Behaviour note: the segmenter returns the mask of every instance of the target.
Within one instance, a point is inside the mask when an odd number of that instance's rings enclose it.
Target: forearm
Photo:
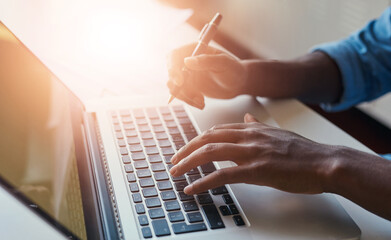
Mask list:
[[[366,209],[391,221],[391,208],[390,204],[391,200],[391,162],[375,155],[370,154],[344,147],[338,147],[335,164],[334,163],[331,170],[330,170],[325,182],[325,191],[338,194],[356,203]]]
[[[321,52],[314,52],[293,60],[287,61],[272,61],[250,60],[244,60],[243,63],[246,66],[248,74],[247,79],[247,93],[257,96],[261,96],[273,98],[298,98],[309,103],[313,103],[336,102],[340,98],[342,91],[341,77],[337,65],[325,54]]]

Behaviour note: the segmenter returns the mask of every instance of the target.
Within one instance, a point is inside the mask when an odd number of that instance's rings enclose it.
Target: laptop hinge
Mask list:
[[[109,172],[107,171],[105,153],[101,139],[100,132],[96,119],[95,113],[85,113],[84,116],[86,142],[88,143],[89,161],[90,163],[94,189],[100,215],[100,227],[103,231],[104,239],[122,239],[122,231],[119,219],[118,212],[116,208],[115,197],[111,185],[111,178]]]

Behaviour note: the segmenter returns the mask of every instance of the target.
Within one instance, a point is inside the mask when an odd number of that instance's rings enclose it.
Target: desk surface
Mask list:
[[[371,151],[363,145],[314,112],[295,100],[275,101],[270,101],[260,98],[259,100],[264,104],[269,113],[281,127],[298,133],[304,136],[319,142],[344,145],[365,151]],[[0,190],[0,202],[4,203],[0,212],[0,235],[5,236],[9,239],[23,239],[37,236],[46,236],[50,239],[58,238],[57,232],[52,229],[42,220],[34,215],[23,206],[16,201],[11,201],[10,196],[2,190]],[[359,226],[362,231],[362,239],[366,240],[381,239],[391,239],[391,222],[370,213],[348,200],[341,197],[337,198]],[[171,42],[165,46],[171,48],[185,43],[192,42],[197,38],[198,32],[186,24],[182,24],[170,36]],[[34,38],[33,33],[29,32],[23,33],[23,27],[28,27],[28,23],[22,24],[19,18],[7,13],[7,20],[9,24],[13,21],[20,21],[15,24],[16,35],[23,35],[22,40],[26,42],[30,38]],[[63,72],[56,73],[64,80],[68,80],[76,76]],[[164,86],[164,81],[157,83],[159,88]],[[54,66],[50,63],[46,64]],[[40,233],[37,235],[33,234]]]

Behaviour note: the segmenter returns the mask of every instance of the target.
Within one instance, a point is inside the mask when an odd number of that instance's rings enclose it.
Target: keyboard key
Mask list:
[[[176,141],[178,142],[174,142],[176,150],[178,150],[184,146],[185,146],[185,142],[181,141]]]
[[[174,183],[176,191],[183,191],[186,186],[188,186],[188,183],[186,181],[182,181],[180,182],[176,182]]]
[[[156,125],[154,126],[153,127],[153,131],[156,133],[154,134],[163,133],[165,132],[165,128],[161,125]]]
[[[138,203],[142,202],[142,198],[140,193],[136,193],[132,194],[133,201],[134,203]]]
[[[196,168],[191,169],[189,172],[188,172],[185,174],[190,175],[197,175],[195,174],[199,175],[200,173],[198,169]]]
[[[149,118],[158,118],[159,116],[155,108],[147,108],[146,111]]]
[[[171,114],[165,114],[167,115],[163,115],[163,119],[166,121],[170,121],[174,120],[174,119]]]
[[[199,203],[202,204],[209,204],[213,203],[212,196],[211,198],[210,194],[206,193],[208,194],[201,194],[196,196],[198,197],[196,197]]]
[[[164,106],[163,107],[159,107],[159,110],[162,115],[170,114],[170,111],[168,107]]]
[[[150,132],[142,132],[141,134],[141,138],[144,140],[151,139],[153,139],[153,134]]]
[[[146,147],[146,148],[145,150],[147,155],[159,154],[159,149],[158,151],[157,147]]]
[[[180,210],[180,206],[178,201],[176,200],[172,200],[174,201],[168,201],[164,202],[165,209],[168,211],[171,211]]]
[[[230,195],[228,194],[226,194],[222,196],[223,199],[226,204],[232,204],[233,202],[233,201]]]
[[[144,118],[145,116],[143,109],[134,109],[133,112],[134,117],[137,118]]]
[[[201,178],[201,175],[197,174],[198,175],[193,175],[189,176],[189,182],[192,183]]]
[[[114,130],[118,132],[122,131],[121,130],[121,126],[119,125],[114,125]]]
[[[162,159],[160,155],[156,154],[154,155],[148,155],[148,159],[150,163],[157,163],[162,162]]]
[[[171,176],[171,179],[175,182],[182,181],[186,180],[186,177],[183,175],[179,175],[181,176],[175,177]]]
[[[167,170],[170,171],[170,169],[175,165],[171,164],[167,164]]]
[[[179,234],[193,232],[202,231],[206,231],[207,229],[206,225],[203,223],[194,224],[188,225],[185,223],[176,223],[172,225],[173,230],[175,234]]]
[[[129,148],[132,153],[138,152],[142,152],[143,150],[142,146],[137,144],[133,145],[129,145]]]
[[[108,111],[108,113],[111,117],[116,118],[117,118],[117,112],[113,110],[114,111]]]
[[[169,200],[173,200],[176,199],[176,196],[174,191],[164,191],[160,193],[161,196],[163,201]]]
[[[140,179],[139,181],[140,185],[142,188],[154,186],[155,185],[153,179],[151,178],[146,178],[144,179]]]
[[[141,226],[145,226],[149,224],[148,217],[145,215],[142,215],[138,216],[138,219]]]
[[[216,187],[218,188],[211,189],[211,193],[214,195],[219,195],[228,193],[228,191],[225,186],[220,186],[222,187]]]
[[[129,137],[128,139],[127,137],[127,142],[129,145],[138,144],[140,143],[140,141],[138,137]]]
[[[119,122],[118,118],[113,118],[112,120],[113,124],[119,124]]]
[[[158,182],[157,185],[159,190],[161,191],[168,190],[172,189],[172,185],[170,181],[160,181],[162,182]]]
[[[138,177],[141,178],[145,178],[150,177],[152,176],[150,170],[148,169],[140,169],[142,170],[137,170],[136,172]]]
[[[203,204],[202,209],[207,219],[208,224],[211,229],[225,228],[225,226],[219,214],[215,205],[204,205]]]
[[[163,157],[165,158],[164,159],[165,163],[170,164],[171,162],[171,158],[172,160],[173,155],[167,155]]]
[[[150,128],[148,125],[139,125],[139,127],[138,127],[140,132],[150,132],[151,129]]]
[[[174,128],[168,128],[168,131],[171,135],[176,134],[180,134],[180,132],[178,128],[176,127]]]
[[[127,177],[128,182],[135,182],[136,180],[135,174],[133,173],[129,173],[128,172]]]
[[[130,190],[133,194],[134,193],[139,191],[139,188],[137,183],[131,183],[129,184]]]
[[[134,170],[132,165],[130,164],[125,164],[124,166],[125,172],[130,173],[132,173]]]
[[[166,126],[169,128],[173,128],[177,127],[177,125],[175,121],[166,121]]]
[[[209,162],[200,166],[202,173],[206,174],[214,172],[216,169],[213,163],[211,162]]]
[[[145,160],[146,158],[143,152],[135,152],[137,153],[132,153],[131,156],[132,160],[136,161],[141,160]]]
[[[120,140],[118,140],[118,146],[121,147],[126,147],[126,142],[122,139]]]
[[[227,206],[224,205],[219,207],[220,211],[223,216],[232,215],[231,212]]]
[[[151,227],[143,227],[141,230],[144,238],[152,238],[152,232],[150,228]]]
[[[137,204],[136,203],[135,208],[137,213],[140,214],[144,214],[145,213],[145,209],[143,204],[141,203]]]
[[[245,225],[245,223],[241,216],[240,215],[237,215],[233,216],[233,219],[235,223],[237,226],[241,226]]]
[[[134,166],[136,169],[140,169],[147,168],[149,167],[148,162],[144,160],[140,161],[136,161],[134,162]]]
[[[127,109],[123,109],[119,111],[119,114],[122,116],[130,116],[130,111]]]
[[[135,125],[132,123],[126,123],[128,124],[124,124],[124,129],[127,130],[134,130],[135,129]]]
[[[189,118],[185,117],[179,117],[178,122],[183,126],[190,127],[194,129],[194,128],[191,124],[191,122]]]
[[[182,205],[185,212],[195,211],[199,210],[199,209],[196,202],[194,201],[189,201],[187,202],[183,202]]]
[[[155,233],[157,237],[171,235],[167,221],[164,219],[160,219],[158,220],[153,220],[152,223],[153,228]]]
[[[139,118],[137,119],[136,120],[137,124],[140,125],[144,125],[148,124],[148,123],[147,119],[143,118]]]
[[[158,143],[160,147],[170,147],[171,146],[171,142],[167,139],[163,140],[159,140]]]
[[[151,164],[151,170],[154,172],[165,171],[166,169],[164,164],[162,163],[153,163],[155,164]]]
[[[197,133],[195,128],[191,125],[182,125],[183,132],[186,134],[195,134]]]
[[[181,135],[179,134],[172,134],[171,136],[173,141],[175,142],[176,141],[183,141],[183,139]]]
[[[131,163],[130,157],[128,156],[122,156],[122,160],[124,164],[126,164]]]
[[[156,188],[152,187],[153,188],[148,188],[142,189],[143,196],[146,198],[150,197],[154,197],[158,196],[158,192],[157,192]]]
[[[148,210],[148,213],[151,219],[164,218],[165,216],[164,212],[162,208],[158,208],[156,209],[152,209]]]
[[[156,181],[159,181],[168,180],[169,178],[168,174],[165,172],[156,172],[155,174],[154,172],[154,177]]]
[[[168,135],[164,132],[160,132],[162,133],[156,133],[156,139],[161,140],[168,139]]]
[[[163,147],[165,148],[161,148],[163,155],[173,155],[175,153],[173,149],[170,147]]]
[[[187,218],[189,222],[189,223],[202,222],[203,222],[203,218],[200,212],[194,212],[192,213],[187,213],[186,216],[187,214]]]
[[[127,130],[125,133],[126,136],[129,137],[137,137],[138,136],[137,131],[133,130]]]
[[[133,121],[131,117],[123,117],[122,120],[123,123],[132,123]]]
[[[127,148],[125,147],[121,147],[120,150],[121,155],[127,155],[128,153]]]
[[[176,222],[183,221],[185,220],[182,212],[178,211],[174,212],[170,212],[168,213],[168,217],[171,223],[172,222]]]
[[[124,138],[122,133],[120,132],[116,132],[116,138],[119,139],[123,139]]]
[[[230,204],[232,205],[228,205],[229,208],[232,214],[239,214],[239,212],[237,208],[234,204]]]
[[[156,144],[154,140],[152,139],[148,139],[143,141],[143,146],[145,147],[149,147],[156,146]]]
[[[184,107],[182,106],[184,105],[176,105],[172,106],[172,107],[175,112],[181,112],[185,111]]]
[[[159,198],[147,198],[149,199],[145,199],[146,206],[149,208],[159,207],[161,206],[161,202],[160,202]],[[140,197],[141,199],[141,196],[139,193]]]
[[[197,136],[197,134],[185,134],[187,139],[189,142]]]
[[[151,124],[154,126],[162,125],[162,123],[160,119],[156,118],[157,119],[151,119]]]
[[[185,201],[194,200],[194,197],[192,195],[188,195],[183,192],[178,192],[179,199],[182,201]]]

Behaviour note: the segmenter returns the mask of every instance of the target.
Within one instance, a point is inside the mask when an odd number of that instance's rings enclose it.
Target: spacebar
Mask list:
[[[204,205],[203,204],[202,209],[206,216],[210,227],[212,229],[225,228],[225,226],[219,214],[215,205]]]
[[[175,234],[178,234],[191,232],[202,231],[207,230],[207,228],[205,224],[203,223],[188,225],[185,223],[176,223],[178,224],[173,224],[172,227]]]

